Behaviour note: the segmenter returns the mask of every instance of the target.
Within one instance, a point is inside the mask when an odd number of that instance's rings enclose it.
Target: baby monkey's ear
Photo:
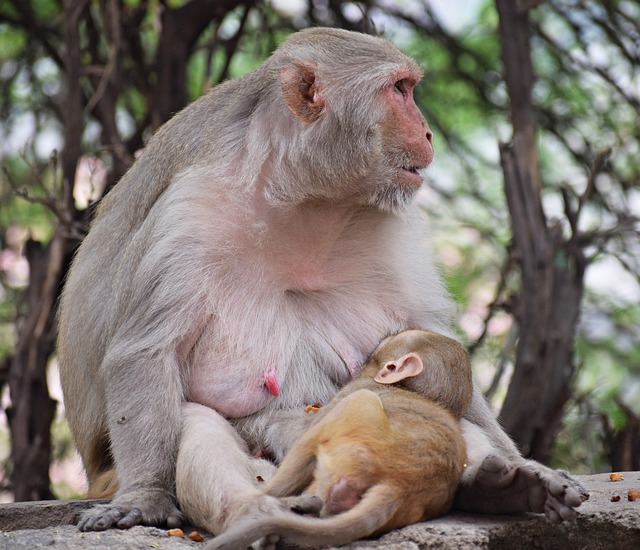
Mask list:
[[[413,377],[419,375],[424,369],[423,361],[419,355],[413,352],[405,355],[393,361],[387,362],[380,370],[374,378],[374,381],[385,384],[392,384],[400,381],[406,378]]]

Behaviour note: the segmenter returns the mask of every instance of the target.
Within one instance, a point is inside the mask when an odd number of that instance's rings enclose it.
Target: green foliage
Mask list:
[[[52,436],[53,442],[52,457],[53,461],[61,461],[70,455],[75,449],[75,444],[68,425],[64,417],[57,415],[52,426]]]
[[[16,341],[14,321],[15,317],[15,311],[14,304],[9,300],[6,299],[0,302],[0,319],[5,320],[9,320],[9,322],[4,322],[0,321],[0,360],[3,360],[10,355],[13,350]]]
[[[12,226],[16,226],[26,229],[33,239],[46,242],[50,237],[54,228],[55,219],[51,211],[42,204],[17,196],[16,191],[28,192],[30,196],[42,198],[55,186],[54,180],[56,176],[45,166],[41,173],[34,173],[34,167],[21,156],[14,156],[3,159],[3,171],[0,175],[0,228],[6,229]]]
[[[0,25],[0,62],[4,63],[9,60],[18,56],[23,52],[26,41],[26,36],[24,32],[6,25]]]

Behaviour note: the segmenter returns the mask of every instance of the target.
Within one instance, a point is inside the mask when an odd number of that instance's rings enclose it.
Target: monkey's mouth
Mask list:
[[[402,166],[399,171],[399,176],[407,183],[411,185],[422,185],[423,177],[420,171],[425,166],[410,165]]]
[[[420,172],[420,169],[424,166],[412,165],[406,165],[398,169],[396,183],[401,187],[407,189],[415,190],[421,186],[423,182],[423,176]]]
[[[412,174],[420,176],[419,171],[422,167],[412,166],[403,166],[402,169],[403,171],[408,172]]]

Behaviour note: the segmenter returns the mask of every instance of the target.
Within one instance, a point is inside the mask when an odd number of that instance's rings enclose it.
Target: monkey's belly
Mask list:
[[[349,349],[349,366],[330,344],[319,345],[313,350],[309,350],[305,342],[288,360],[281,363],[263,364],[259,357],[246,359],[242,361],[205,362],[194,365],[187,383],[189,400],[212,408],[227,418],[237,418],[250,415],[265,408],[274,400],[290,405],[298,402],[301,406],[319,401],[326,402],[335,394],[336,389],[349,381],[352,375],[351,369],[357,370],[366,357],[365,352],[359,354]]]
[[[272,342],[282,342],[284,346],[266,351],[264,346],[257,343],[244,351],[241,358],[234,357],[232,351],[221,352],[221,347],[213,346],[204,353],[197,354],[189,368],[186,383],[189,400],[209,407],[229,418],[237,418],[253,414],[269,405],[272,401],[281,402],[289,406],[302,406],[319,401],[326,402],[335,394],[337,388],[345,384],[357,373],[367,357],[377,344],[381,336],[363,330],[361,334],[367,334],[358,347],[348,344],[347,340],[336,331],[328,339],[326,331],[305,330],[297,334],[293,330],[290,339],[273,338]]]
[[[266,296],[248,294],[213,311],[190,357],[190,363],[185,370],[188,399],[212,408],[228,418],[236,418],[250,415],[264,408],[274,400],[293,407],[331,399],[336,390],[358,374],[362,365],[383,338],[402,329],[406,323],[397,311],[384,307],[360,288],[355,287],[347,292],[343,289],[319,293],[273,292]]]
[[[247,370],[246,364],[231,365],[227,363],[213,367],[209,364],[196,366],[188,382],[189,394],[189,400],[210,407],[226,417],[234,418],[249,415],[264,408],[272,400],[279,395],[280,385],[274,370],[270,369],[265,372]]]

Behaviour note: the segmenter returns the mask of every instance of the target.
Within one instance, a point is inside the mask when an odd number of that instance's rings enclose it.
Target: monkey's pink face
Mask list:
[[[385,150],[387,161],[392,168],[396,170],[397,178],[396,182],[399,186],[410,189],[414,189],[420,186],[423,180],[419,170],[429,165],[433,159],[434,153],[432,142],[432,133],[424,117],[416,105],[413,96],[413,90],[418,81],[418,76],[408,71],[396,74],[391,84],[382,90],[384,101],[387,107],[387,113],[383,122],[383,140],[386,145]]]

